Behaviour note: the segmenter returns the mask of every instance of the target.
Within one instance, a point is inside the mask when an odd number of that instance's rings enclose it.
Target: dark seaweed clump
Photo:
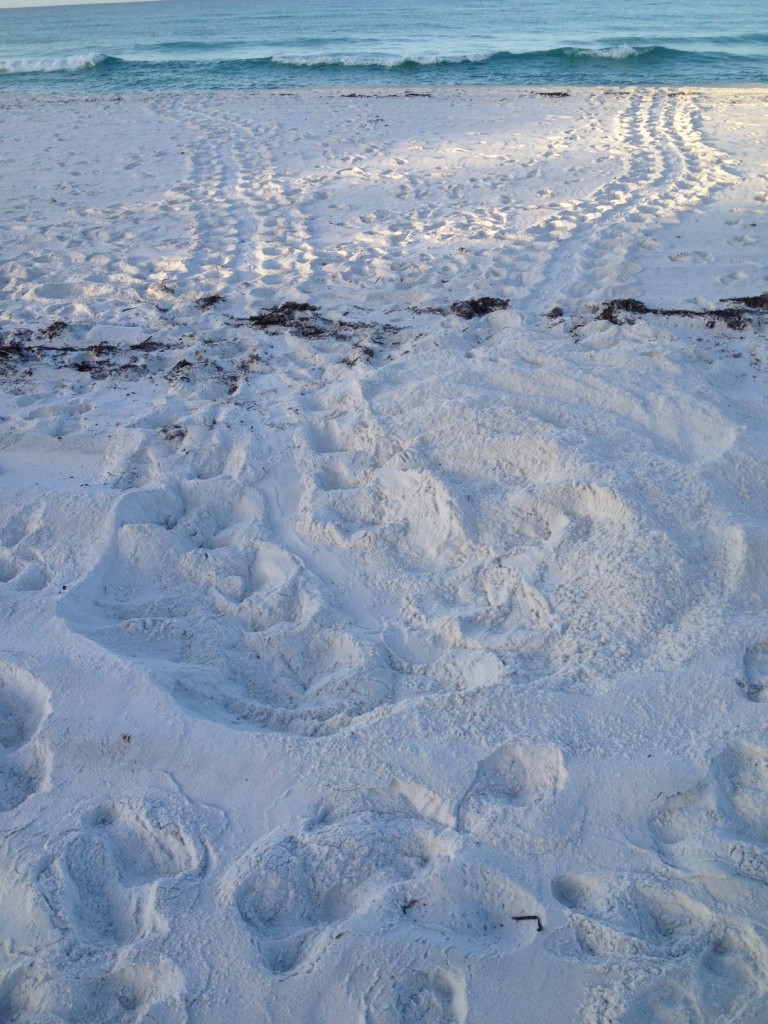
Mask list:
[[[721,301],[737,303],[749,309],[768,310],[768,291],[756,296],[735,297],[723,300]]]
[[[485,316],[494,311],[508,308],[509,304],[509,300],[491,297],[485,297],[454,302],[450,308],[452,313],[467,320],[479,317]]]
[[[315,316],[318,312],[318,307],[309,303],[286,302],[278,306],[267,307],[258,314],[253,315],[248,318],[248,322],[252,327],[263,329],[280,327],[289,328],[306,337],[318,336],[327,333],[327,322],[321,317]]]
[[[722,301],[737,302],[741,305],[712,310],[697,310],[674,308],[653,308],[636,299],[614,299],[604,304],[595,318],[619,325],[623,321],[620,314],[651,315],[668,317],[697,318],[705,320],[707,327],[714,327],[715,323],[720,322],[730,329],[737,331],[744,331],[751,322],[746,313],[748,309],[760,310],[768,309],[768,293],[758,296],[729,299]]]
[[[618,314],[623,312],[637,314],[646,314],[652,311],[642,302],[635,299],[614,299],[604,304],[604,305],[597,317],[598,320],[604,320],[614,324],[619,324],[620,320]]]
[[[207,311],[225,299],[219,294],[209,294],[211,295],[204,296],[197,300],[196,307],[201,311]]]

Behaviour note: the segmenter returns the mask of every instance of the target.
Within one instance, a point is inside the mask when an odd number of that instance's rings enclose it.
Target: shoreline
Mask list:
[[[313,85],[279,86],[258,88],[191,90],[131,90],[109,93],[42,90],[38,92],[0,89],[0,97],[13,97],[21,100],[44,98],[68,101],[76,98],[87,102],[110,101],[117,99],[145,99],[163,96],[174,97],[230,96],[234,98],[261,95],[267,96],[306,95],[349,95],[348,90],[355,93],[362,89],[362,98],[391,98],[409,93],[420,94],[427,92],[438,94],[461,92],[481,95],[496,92],[503,93],[516,92],[543,95],[550,93],[609,93],[627,90],[647,91],[682,90],[693,89],[706,92],[743,91],[768,91],[768,82],[748,82],[739,83],[685,83],[663,82],[654,83],[574,84],[566,82],[491,84],[420,84],[410,85],[398,83],[391,86],[353,82],[348,84],[321,86]]]

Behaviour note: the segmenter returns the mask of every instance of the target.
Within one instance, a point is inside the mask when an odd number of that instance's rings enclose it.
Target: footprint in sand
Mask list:
[[[714,930],[703,951],[693,959],[684,957],[675,960],[676,976],[659,977],[655,970],[644,985],[637,985],[620,1019],[621,1024],[710,1024],[724,1024],[736,1020],[758,1024],[766,1019],[768,1003],[765,993],[765,979],[768,968],[768,947],[749,924],[740,922],[737,928],[722,923]]]
[[[35,966],[19,967],[8,974],[0,985],[0,1019],[6,1024],[26,1024],[33,1021],[43,1024],[66,1024],[83,1021],[93,1024],[135,1024],[139,1021],[155,1020],[175,1024],[187,1019],[183,1012],[184,980],[179,970],[168,960],[159,957],[151,966],[126,964],[105,975],[93,967],[95,977],[88,979],[88,967],[76,977],[58,975],[52,970]]]
[[[149,486],[158,476],[158,459],[151,447],[148,432],[142,429],[117,426],[112,435],[106,448],[104,460],[103,481],[119,490],[125,491]]]
[[[87,1021],[91,1024],[134,1024],[138,1021],[147,1022],[156,1020],[175,1024],[187,1020],[184,1008],[184,979],[176,965],[163,958],[158,958],[151,966],[139,965],[122,966],[111,973],[80,985],[74,995],[74,1013],[70,1019]]]
[[[444,950],[459,948],[474,956],[496,956],[510,953],[532,941],[544,925],[539,904],[513,881],[498,855],[461,836],[452,827],[441,824],[446,810],[418,787],[396,785],[388,791],[367,795],[378,810],[359,811],[336,820],[330,811],[318,824],[308,823],[301,830],[254,850],[228,886],[240,918],[250,933],[267,968],[278,975],[311,968],[328,944],[350,933],[367,941],[381,937],[398,937],[406,943],[420,940]],[[420,996],[435,1015],[454,1005],[453,997],[435,995],[432,988]],[[437,814],[437,818],[424,820],[417,808]]]
[[[723,875],[735,873],[744,878],[768,882],[768,854],[764,851],[768,837],[768,749],[741,741],[732,744],[721,754],[714,758],[706,777],[689,790],[667,796],[653,808],[649,817],[649,829],[666,859],[678,867],[699,870],[703,864],[716,864]]]
[[[402,470],[393,466],[386,466],[372,471],[368,483],[357,487],[326,492],[319,515],[337,526],[342,543],[369,546],[382,539],[392,550],[405,568],[424,571],[450,567],[458,561],[466,540],[449,494],[432,473],[414,469]]]
[[[46,688],[30,674],[14,666],[0,664],[0,812],[9,811],[21,805],[26,799],[43,786],[50,772],[50,761],[47,746],[37,739],[40,728],[50,712],[49,694]]]
[[[418,821],[363,813],[339,822],[306,829],[259,850],[252,859],[249,869],[235,890],[235,902],[241,919],[254,937],[263,960],[272,972],[283,974],[316,960],[329,939],[350,928],[368,931],[377,918],[397,922],[404,912],[403,884],[424,874],[445,850],[439,827]]]
[[[86,414],[94,409],[92,404],[74,398],[66,402],[48,401],[40,402],[28,410],[24,419],[32,425],[36,431],[48,436],[60,438],[81,431],[85,423]]]
[[[705,905],[672,886],[665,878],[648,875],[633,880],[618,876],[612,878],[569,874],[553,879],[552,893],[559,903],[569,911],[567,927],[557,941],[566,954],[580,958],[614,959],[630,956],[642,962],[701,955],[716,927],[716,918]]]
[[[41,590],[47,585],[49,578],[48,571],[39,552],[34,549],[24,547],[12,552],[0,547],[0,583],[12,584],[13,589],[23,591],[34,591]]]
[[[82,942],[92,946],[124,946],[134,944],[164,925],[160,902],[165,893],[177,894],[184,883],[198,878],[208,865],[205,849],[186,826],[186,809],[164,795],[138,804],[126,803],[110,804],[97,808],[86,817],[82,831],[71,840],[43,878],[42,886],[47,902],[55,908],[57,926],[71,930]]]
[[[40,1020],[54,1024],[63,1024],[63,1019],[51,1012],[55,1000],[50,992],[55,979],[54,974],[41,967],[32,966],[18,968],[6,973],[0,984],[0,1020],[9,1024],[15,1024],[33,1020]]]
[[[513,881],[507,872],[497,865],[497,858],[480,849],[465,848],[425,879],[423,885],[414,886],[404,907],[405,920],[426,937],[432,945],[446,949],[459,949],[468,955],[492,956],[507,955],[532,942],[543,927],[543,915],[537,901]]]
[[[447,567],[455,563],[467,542],[451,497],[435,475],[418,465],[411,452],[403,451],[401,444],[378,427],[368,411],[357,383],[352,383],[344,390],[333,391],[333,400],[342,404],[342,411],[328,416],[328,408],[320,408],[321,415],[307,433],[307,446],[315,471],[314,515],[317,521],[334,530],[337,540],[346,547],[367,549],[384,542],[408,569],[428,570]]]
[[[761,639],[749,645],[744,656],[742,677],[740,681],[749,700],[758,703],[768,702],[768,639]]]
[[[478,834],[493,830],[494,823],[499,816],[516,815],[519,809],[529,810],[552,802],[565,785],[567,774],[560,749],[551,745],[522,741],[503,745],[479,764],[473,781],[459,805],[457,812],[457,822],[460,829]]]
[[[41,525],[44,508],[41,504],[30,510],[15,511],[0,529],[0,583],[10,584],[14,590],[35,591],[44,588],[48,582],[49,576],[44,560],[34,541],[34,535]]]
[[[768,921],[761,901],[756,899],[755,883],[768,883],[768,749],[737,740],[713,759],[708,772],[696,785],[658,800],[649,816],[649,830],[665,862],[674,868],[676,888],[687,884],[696,900],[679,891],[670,893],[665,883],[655,887],[657,895],[651,910],[652,929],[645,930],[648,937],[660,936],[693,979],[693,985],[686,983],[687,998],[698,1014],[690,1020],[764,1020],[768,1008],[764,982],[768,965],[768,946],[762,937]],[[673,997],[653,983],[631,1006],[625,1019],[632,1024],[666,1019],[657,1008]],[[571,879],[559,879],[556,897],[579,913],[593,897],[581,893],[588,888]],[[644,1016],[650,1006],[657,1006],[656,1015]]]
[[[364,1024],[464,1024],[468,1011],[464,980],[440,967],[420,969],[409,968],[391,977],[383,977],[372,987],[365,1000]]]
[[[120,655],[152,662],[157,678],[185,708],[214,720],[304,734],[332,731],[391,700],[393,671],[371,641],[355,637],[346,626],[347,620],[321,600],[318,582],[295,555],[264,540],[263,508],[257,495],[227,478],[185,481],[162,489],[131,492],[117,508],[113,542],[90,577],[59,602],[59,610],[71,627]]]

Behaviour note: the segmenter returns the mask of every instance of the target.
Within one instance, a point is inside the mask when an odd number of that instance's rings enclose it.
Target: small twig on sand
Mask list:
[[[539,915],[521,915],[519,916],[514,916],[512,919],[516,921],[535,921],[537,925],[537,932],[543,931],[543,925],[541,919]]]

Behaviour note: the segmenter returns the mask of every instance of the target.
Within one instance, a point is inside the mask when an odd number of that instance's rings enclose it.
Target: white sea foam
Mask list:
[[[638,56],[641,51],[627,44],[620,44],[611,47],[595,48],[586,48],[574,50],[575,55],[605,59],[621,60],[629,57]]]
[[[392,67],[402,62],[402,58],[397,57],[369,56],[363,56],[359,57],[343,55],[342,56],[317,54],[305,55],[272,55],[271,61],[276,64],[304,67],[327,66],[331,65],[346,66],[373,66]]]
[[[442,55],[409,55],[405,56],[383,55],[336,55],[324,54],[302,55],[273,55],[271,61],[276,64],[303,67],[339,66],[346,67],[368,67],[372,66],[390,68],[401,67],[406,64],[415,64],[427,66],[464,63],[481,63],[492,59],[496,55],[490,51],[476,54]]]
[[[0,59],[0,73],[11,74],[48,73],[66,71],[70,72],[82,70],[94,67],[108,59],[106,55],[99,53],[94,52],[90,53],[53,57],[14,59]]]

